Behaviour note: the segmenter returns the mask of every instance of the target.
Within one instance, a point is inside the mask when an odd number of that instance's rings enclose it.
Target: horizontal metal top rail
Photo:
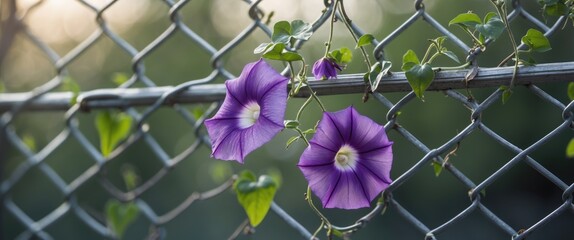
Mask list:
[[[153,87],[155,88],[101,89],[81,93],[78,99],[91,99],[81,103],[84,109],[111,108],[124,108],[132,106],[145,106],[155,103],[162,95],[176,88],[171,86]],[[428,89],[432,91],[438,91],[451,89],[480,88],[496,87],[508,84],[513,74],[513,67],[479,68],[475,77],[467,83],[464,78],[470,69],[443,71],[437,72],[436,77]],[[551,63],[520,67],[517,73],[516,85],[523,85],[558,82],[567,82],[574,81],[574,62],[564,62],[560,63]],[[347,74],[338,76],[339,78],[326,81],[310,81],[312,88],[320,95],[330,95],[354,93],[364,93],[365,87],[362,74]],[[192,103],[211,102],[224,99],[225,93],[225,84],[205,84],[191,87],[187,90],[175,95],[164,102],[165,106],[177,103]],[[68,110],[74,93],[68,92],[52,92],[43,95],[28,104],[24,109],[28,110]],[[397,72],[383,78],[376,92],[399,92],[412,91],[403,72]],[[0,111],[8,111],[13,107],[27,100],[31,95],[30,91],[25,93],[6,93],[0,94]],[[303,87],[297,97],[305,97],[309,95],[308,90]]]

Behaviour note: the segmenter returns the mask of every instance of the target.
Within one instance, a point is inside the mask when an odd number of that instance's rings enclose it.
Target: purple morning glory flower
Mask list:
[[[309,183],[310,188],[321,200],[324,208],[332,208],[353,209],[371,206],[370,202],[391,183],[390,174],[392,162],[392,146],[393,142],[389,141],[383,127],[367,117],[360,115],[352,106],[343,110],[331,113],[325,112],[315,134],[300,159],[298,166]]]
[[[263,60],[245,65],[239,78],[226,81],[226,96],[221,107],[214,117],[205,121],[207,130],[212,142],[212,157],[224,160],[235,160],[243,164],[246,155],[269,141],[284,128],[283,124],[287,101],[287,90],[288,78],[281,75]]]
[[[316,80],[317,79],[323,79],[323,80],[331,78],[336,78],[337,76],[337,68],[340,72],[341,71],[341,67],[332,59],[331,58],[323,57],[314,63],[313,68],[313,74]]]

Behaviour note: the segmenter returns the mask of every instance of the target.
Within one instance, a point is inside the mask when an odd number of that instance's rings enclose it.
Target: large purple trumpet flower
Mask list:
[[[246,155],[269,141],[284,128],[283,124],[287,100],[287,90],[288,78],[281,75],[263,60],[245,65],[239,78],[226,81],[226,96],[221,107],[214,117],[205,121],[205,125],[212,142],[212,157],[224,160],[235,160],[243,164]]]
[[[353,209],[371,206],[370,202],[391,183],[390,174],[392,162],[392,142],[388,140],[385,129],[367,117],[360,115],[352,106],[343,110],[331,113],[325,112],[314,136],[310,141],[310,145],[302,154],[298,166],[309,183],[310,188],[321,200],[324,208],[332,208]]]

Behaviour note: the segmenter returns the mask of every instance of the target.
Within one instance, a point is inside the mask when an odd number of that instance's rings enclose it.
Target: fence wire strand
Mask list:
[[[252,21],[230,41],[219,48],[194,31],[193,23],[187,23],[181,10],[190,4],[190,0],[162,1],[168,9],[170,23],[163,32],[143,48],[138,49],[111,28],[105,13],[119,1],[113,0],[102,6],[97,6],[88,1],[77,0],[95,14],[96,29],[84,40],[61,56],[26,26],[26,20],[43,1],[39,1],[20,16],[13,10],[3,23],[0,51],[4,57],[12,40],[5,37],[13,32],[29,41],[49,59],[55,70],[56,75],[46,77],[46,82],[28,92],[12,93],[0,93],[0,126],[1,162],[7,162],[7,148],[14,149],[23,160],[10,172],[3,172],[0,188],[2,215],[9,215],[20,223],[24,229],[15,239],[53,239],[49,227],[71,214],[91,229],[93,233],[105,238],[117,238],[102,218],[78,202],[81,189],[94,179],[112,197],[122,202],[135,202],[147,220],[153,227],[149,234],[149,239],[163,239],[168,234],[165,225],[185,212],[199,200],[209,201],[232,187],[233,178],[212,189],[192,192],[187,197],[167,211],[161,211],[141,197],[199,149],[209,147],[210,142],[203,128],[203,121],[216,111],[225,95],[225,86],[213,82],[219,78],[235,78],[234,74],[226,68],[224,58],[258,30],[270,39],[272,30],[265,22],[263,9],[259,7],[260,1],[243,0],[249,10],[241,14]],[[538,87],[541,83],[571,82],[574,77],[574,62],[542,64],[519,68],[517,83],[542,102],[556,110],[561,122],[531,144],[521,148],[500,134],[481,118],[483,113],[501,100],[502,90],[495,90],[483,101],[471,99],[456,89],[495,88],[510,81],[513,69],[509,67],[495,68],[480,68],[476,77],[468,83],[462,81],[469,70],[440,71],[429,91],[441,91],[449,100],[465,107],[469,112],[468,124],[442,144],[425,142],[407,127],[400,125],[400,112],[417,100],[403,73],[396,73],[384,79],[372,96],[386,110],[385,129],[399,136],[423,155],[408,169],[398,175],[384,194],[384,203],[376,206],[363,218],[351,225],[334,227],[342,231],[368,226],[369,221],[387,208],[394,211],[427,239],[440,239],[440,234],[477,212],[512,239],[523,239],[561,215],[574,213],[574,183],[571,179],[563,179],[541,164],[532,153],[562,134],[571,134],[574,127],[574,102],[565,103]],[[523,162],[562,191],[560,203],[531,226],[516,226],[508,223],[484,202],[485,197],[481,192],[490,185],[497,184],[505,174]],[[408,208],[395,192],[433,162],[439,165],[468,191],[469,202],[467,206],[438,225],[429,225]],[[131,77],[115,89],[98,89],[80,93],[75,104],[71,104],[73,93],[55,91],[69,74],[68,67],[103,38],[109,40],[130,58]],[[146,73],[145,60],[176,34],[180,34],[210,56],[210,73],[204,78],[191,80],[176,86],[159,86]],[[471,178],[447,159],[447,155],[465,139],[478,132],[512,153],[512,157],[484,179]],[[138,123],[129,137],[108,156],[104,156],[79,125],[81,116],[94,109],[121,108]],[[147,148],[151,153],[149,157],[160,165],[155,174],[130,191],[123,191],[106,176],[107,167],[135,146]],[[388,35],[372,41],[375,45],[372,55],[379,61],[386,59],[385,49],[416,23],[422,21],[442,35],[447,36],[463,53],[468,53],[467,60],[475,63],[482,53],[482,49],[470,47],[427,11],[422,0],[414,1],[413,13]],[[63,195],[59,204],[41,217],[34,217],[12,197],[16,188],[32,172],[38,172]],[[65,112],[65,127],[39,151],[31,149],[17,130],[14,119],[28,112]],[[173,156],[149,130],[148,121],[163,108],[170,108],[193,129],[194,140],[188,147]],[[91,165],[70,181],[47,163],[47,159],[68,142],[76,142],[90,159]],[[320,96],[364,92],[364,84],[361,74],[345,74],[334,80],[310,83]],[[519,0],[512,0],[512,10],[508,16],[510,23],[522,18],[550,37],[565,23],[567,17],[561,17],[548,25],[523,8]],[[306,226],[274,201],[270,210],[303,238],[309,239],[315,226]],[[313,31],[324,28],[333,9],[332,2],[324,0],[325,9],[312,24]],[[197,120],[184,104],[209,103],[207,110]],[[386,92],[404,92],[403,97],[396,101],[386,98]],[[359,36],[366,32],[354,22],[351,29]],[[304,45],[305,41],[299,41],[294,45],[297,50]],[[302,90],[297,97],[307,97],[309,92]],[[234,235],[242,233],[241,226]],[[486,46],[494,42],[486,40]],[[522,43],[518,48],[526,49]]]

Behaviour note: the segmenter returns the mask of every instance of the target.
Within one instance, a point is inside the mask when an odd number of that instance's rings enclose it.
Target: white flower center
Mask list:
[[[339,170],[344,171],[352,169],[356,165],[357,157],[357,153],[355,149],[348,145],[343,145],[339,150],[336,155],[335,158],[335,165]]]
[[[247,104],[245,108],[242,109],[239,115],[239,126],[242,130],[243,129],[253,126],[258,119],[260,115],[260,107],[256,102],[252,102]]]

